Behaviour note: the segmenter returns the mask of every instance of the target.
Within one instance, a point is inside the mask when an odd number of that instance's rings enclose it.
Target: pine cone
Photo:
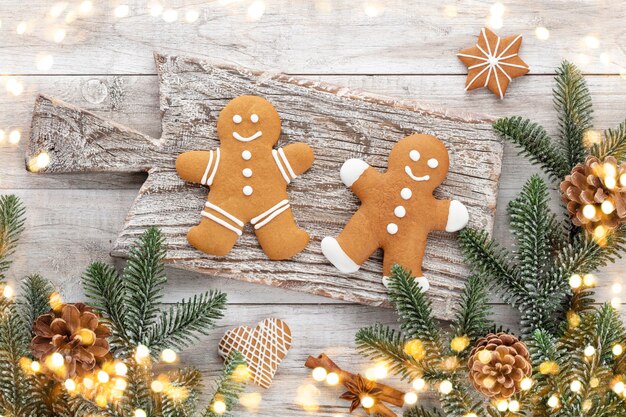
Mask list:
[[[505,333],[491,334],[478,340],[470,355],[469,364],[469,379],[477,390],[488,397],[499,398],[507,398],[520,390],[520,384],[523,378],[531,376],[532,370],[529,353],[525,344],[513,336]]]
[[[99,321],[99,317],[86,304],[78,303],[76,304],[66,304],[58,311],[53,310],[38,317],[33,324],[33,331],[35,335],[31,343],[31,351],[36,358],[42,360],[56,352],[60,353],[65,359],[65,377],[70,378],[76,375],[82,376],[101,364],[110,357],[109,352],[109,345],[106,338],[111,335],[110,329]]]
[[[583,164],[576,165],[571,172],[560,185],[562,200],[565,204],[574,224],[583,227],[590,232],[594,232],[597,227],[602,225],[605,232],[613,230],[626,220],[626,188],[622,187],[619,180],[622,174],[626,172],[626,166],[617,164],[617,160],[610,156],[605,158],[602,162],[594,156],[588,156]],[[593,214],[591,218],[584,216],[583,209],[588,205],[593,206],[594,210],[589,209],[588,215]]]

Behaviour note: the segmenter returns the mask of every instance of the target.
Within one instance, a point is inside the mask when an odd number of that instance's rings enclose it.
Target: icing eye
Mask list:
[[[233,116],[233,122],[237,124],[241,123],[242,121],[242,116],[241,116],[237,114]]]
[[[250,119],[253,123],[257,123],[259,120],[259,116],[256,114],[252,114],[250,118]]]
[[[434,158],[432,158],[427,161],[427,165],[431,168],[437,168],[439,164],[438,160]]]
[[[412,160],[416,162],[420,159],[420,153],[416,150],[411,150],[409,154],[411,160]]]

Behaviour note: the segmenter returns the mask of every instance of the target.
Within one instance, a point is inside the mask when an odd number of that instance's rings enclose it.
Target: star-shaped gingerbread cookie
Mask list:
[[[473,90],[477,88],[486,87],[502,99],[505,94],[511,80],[524,75],[529,71],[528,65],[520,58],[518,54],[522,41],[522,35],[515,35],[502,39],[487,28],[483,28],[474,47],[461,50],[457,55],[468,69],[465,91]]]

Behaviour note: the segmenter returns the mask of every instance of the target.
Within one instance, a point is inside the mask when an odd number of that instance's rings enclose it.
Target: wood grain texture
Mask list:
[[[77,2],[72,2],[57,19],[50,18],[50,10],[57,2],[33,1],[25,8],[20,0],[3,0],[3,9],[11,10],[12,20],[2,26],[2,66],[12,74],[39,73],[35,65],[38,54],[45,52],[54,55],[54,66],[47,72],[58,74],[154,74],[151,51],[157,49],[174,54],[202,54],[208,58],[256,68],[266,68],[297,74],[460,74],[467,72],[455,55],[460,49],[470,46],[489,19],[492,0],[452,0],[444,2],[425,0],[265,0],[263,15],[249,16],[250,1],[224,0],[207,2],[172,0],[162,3],[178,13],[176,22],[167,23],[159,16],[151,16],[146,1],[125,1],[130,8],[129,16],[116,18],[113,9],[120,3],[113,1],[95,1],[92,13],[86,15],[76,14]],[[525,37],[521,53],[533,73],[552,73],[563,58],[579,62],[588,73],[618,73],[625,70],[625,53],[626,35],[622,22],[626,12],[626,5],[620,1],[543,0],[505,2],[504,27],[496,31],[501,35],[521,34]],[[53,26],[65,26],[67,34],[61,45],[53,42]],[[550,29],[550,39],[542,42],[533,35],[537,25]],[[184,14],[189,8],[200,12],[200,18],[192,23],[185,22]],[[590,34],[599,38],[599,48],[588,47],[583,39]],[[15,26],[20,20],[28,23],[25,35],[16,35]],[[71,11],[77,16],[70,24],[64,25],[63,21]],[[522,88],[514,82],[509,91]],[[608,59],[599,59],[602,53],[608,54]]]
[[[492,131],[489,119],[436,113],[408,101],[394,100],[320,82],[294,78],[286,75],[257,72],[237,67],[214,65],[200,59],[156,55],[160,80],[160,101],[163,118],[161,139],[154,139],[78,108],[44,96],[37,100],[26,158],[27,163],[43,151],[49,153],[51,162],[42,172],[112,171],[123,172],[150,171],[113,250],[114,255],[123,256],[137,236],[150,225],[157,225],[163,229],[169,246],[168,261],[179,267],[242,280],[278,286],[349,301],[378,305],[386,303],[386,292],[381,283],[380,252],[367,262],[359,272],[349,276],[338,273],[321,254],[318,241],[326,235],[336,235],[356,207],[355,198],[339,183],[338,168],[350,157],[364,157],[373,167],[384,168],[389,150],[398,139],[416,132],[434,134],[449,147],[452,162],[449,176],[436,194],[441,198],[457,198],[468,206],[473,226],[492,230],[502,152],[501,140]],[[289,261],[273,262],[267,259],[250,233],[245,233],[228,257],[208,257],[191,248],[186,241],[187,230],[198,221],[207,190],[181,182],[173,168],[173,161],[180,152],[193,149],[209,149],[217,146],[214,123],[218,112],[232,98],[243,94],[254,94],[266,97],[279,109],[283,122],[283,140],[308,142],[313,148],[318,160],[314,168],[290,189],[295,215],[302,226],[312,234],[314,240],[305,251]],[[467,272],[454,237],[435,232],[429,240],[424,265],[425,273],[431,280],[439,318],[448,318]]]

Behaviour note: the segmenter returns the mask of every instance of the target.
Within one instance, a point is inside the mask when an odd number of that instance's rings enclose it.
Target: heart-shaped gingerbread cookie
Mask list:
[[[278,367],[290,348],[292,340],[291,331],[287,324],[280,319],[270,318],[262,321],[254,328],[242,326],[228,330],[219,343],[218,352],[223,358],[227,358],[232,351],[238,351],[243,354],[247,361],[248,368],[253,382],[264,388],[269,388]]]

